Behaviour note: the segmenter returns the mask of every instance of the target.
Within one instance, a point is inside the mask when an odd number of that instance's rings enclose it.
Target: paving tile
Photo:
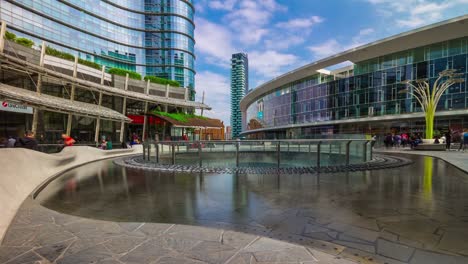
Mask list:
[[[59,242],[54,244],[46,245],[42,247],[35,249],[34,251],[41,256],[51,262],[53,262],[77,239],[70,239],[70,240]]]
[[[404,245],[396,243],[386,240],[382,239],[378,239],[377,242],[377,253],[384,256],[395,259],[405,262],[408,262],[415,250],[414,248]]]
[[[359,243],[346,241],[338,240],[333,240],[332,242],[340,245],[357,249],[371,253],[375,253],[375,246],[370,244]]]
[[[297,262],[295,263],[304,262],[311,262],[317,260],[303,247],[295,247],[293,248],[287,248],[283,250],[265,251],[258,251],[253,253],[256,260],[261,263],[276,263]]]
[[[354,264],[358,263],[352,260],[345,259],[339,256],[330,255],[330,254],[314,249],[310,248],[306,249],[313,255],[315,259],[312,263],[327,264]]]
[[[193,239],[181,238],[170,236],[161,236],[150,240],[150,242],[154,244],[159,247],[161,247],[167,249],[174,250],[178,252],[185,252],[189,250],[202,241]]]
[[[32,264],[42,260],[42,258],[38,255],[32,251],[29,251],[12,259],[4,263],[7,264]]]
[[[412,264],[464,264],[468,263],[468,257],[449,256],[426,251],[422,250],[416,250],[413,257],[412,258],[409,263]]]
[[[197,240],[212,241],[219,241],[222,233],[222,232],[223,231],[210,228],[191,226],[177,225],[173,227],[166,234],[175,237],[193,239]]]
[[[200,260],[189,259],[182,256],[165,256],[167,257],[162,257],[157,261],[154,263],[161,264],[179,264],[183,263],[192,264],[202,264],[207,262],[198,261]]]
[[[190,250],[183,254],[187,257],[194,259],[203,261],[209,263],[223,263],[233,256],[238,250],[236,248],[226,245],[221,244],[220,242],[208,241],[203,241],[195,246]]]
[[[32,247],[16,247],[4,246],[0,246],[0,263],[3,263],[8,261],[32,249]]]
[[[175,225],[171,224],[162,224],[146,223],[137,230],[147,235],[148,236],[155,236],[160,235],[171,227]]]
[[[374,242],[377,238],[379,236],[379,232],[378,232],[363,228],[349,225],[344,223],[338,222],[334,222],[326,226],[328,227],[328,228],[342,232],[352,237],[371,242]]]
[[[451,229],[446,230],[442,236],[442,238],[437,246],[438,249],[447,250],[447,251],[456,252],[467,252],[468,250],[468,244],[467,240],[468,236],[468,230],[459,228],[455,229],[453,228],[449,228]]]
[[[261,238],[260,238],[249,246],[242,250],[244,252],[250,252],[267,251],[282,250],[288,248],[296,247],[298,246],[292,244],[281,241],[276,240],[263,237]]]
[[[369,264],[374,263],[385,264],[403,264],[405,263],[394,259],[393,259],[368,252],[352,248],[346,248],[341,252],[340,256],[346,259],[352,260],[361,263]]]
[[[112,257],[111,253],[103,246],[101,245],[96,245],[98,246],[91,247],[63,257],[57,260],[57,264],[72,264],[89,263],[98,262]]]
[[[242,248],[246,246],[257,238],[257,236],[249,234],[242,233],[238,232],[226,231],[223,233],[222,240],[222,244],[228,245],[238,249]]]
[[[157,246],[150,242],[146,242],[131,251],[121,257],[119,260],[126,263],[148,263],[156,261],[162,257],[170,254],[171,250],[167,249]]]
[[[111,252],[115,254],[120,254],[129,252],[129,251],[145,241],[147,239],[140,237],[135,237],[124,235],[121,236],[112,238],[102,244],[103,245]]]

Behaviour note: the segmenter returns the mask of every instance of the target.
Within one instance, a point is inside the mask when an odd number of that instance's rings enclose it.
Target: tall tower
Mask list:
[[[238,53],[232,55],[231,64],[231,115],[232,137],[234,138],[238,136],[242,131],[242,117],[240,109],[240,102],[243,97],[248,90],[248,57],[246,53]]]
[[[194,100],[194,44],[194,17],[195,9],[192,1],[182,0],[154,0],[110,1],[62,1],[34,1],[26,0],[8,1],[0,0],[0,17],[7,23],[8,31],[29,38],[39,45],[43,39],[48,45],[60,51],[77,55],[82,59],[95,62],[110,68],[118,68],[137,72],[143,75],[155,76],[178,81],[182,87],[189,87],[191,100]]]

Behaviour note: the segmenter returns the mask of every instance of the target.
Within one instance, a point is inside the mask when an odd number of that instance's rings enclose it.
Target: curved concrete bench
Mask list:
[[[22,148],[0,149],[0,210],[1,214],[0,221],[0,241],[2,240],[9,225],[22,203],[36,188],[49,179],[72,168],[91,162],[104,159],[142,153],[142,149],[141,145],[136,145],[129,149],[103,150],[91,147],[83,146],[68,147],[56,154],[47,154]]]

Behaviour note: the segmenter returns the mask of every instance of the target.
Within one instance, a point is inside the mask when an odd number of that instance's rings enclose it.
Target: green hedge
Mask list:
[[[46,54],[49,55],[60,58],[71,61],[74,61],[75,58],[74,55],[73,55],[69,53],[60,51],[51,47],[47,46],[46,49]]]
[[[13,33],[6,31],[5,36],[5,37],[7,40],[11,40],[14,41],[16,39],[16,35]]]
[[[153,76],[145,76],[144,79],[145,81],[149,80],[151,83],[155,83],[164,85],[169,84],[170,86],[179,87],[180,87],[180,83],[176,81],[170,80],[164,78]]]
[[[187,122],[189,118],[207,119],[206,117],[200,116],[194,114],[178,113],[171,113],[159,111],[156,110],[151,112],[154,114],[155,114],[171,118],[172,119],[182,122]]]
[[[84,65],[94,68],[101,71],[102,67],[101,65],[94,62],[88,61],[89,60],[80,59],[79,57],[78,62],[78,63]]]
[[[51,47],[47,46],[46,49],[46,54],[56,57],[71,61],[74,61],[75,59],[74,55],[73,55],[69,53],[60,51]],[[85,65],[96,69],[101,70],[101,65],[97,64],[97,63],[86,60],[79,58],[78,61],[79,64]]]
[[[109,74],[113,74],[121,76],[126,76],[127,72],[129,74],[129,78],[140,80],[141,80],[141,75],[139,73],[127,70],[116,68],[110,68],[108,72]]]
[[[17,37],[15,34],[8,31],[6,31],[5,36],[6,39],[12,41],[14,41],[19,44],[30,48],[34,45],[34,42],[32,40],[25,38],[22,37],[18,38]]]
[[[34,45],[34,41],[31,40],[26,38],[18,38],[14,40],[16,41],[15,42],[26,47],[30,48]]]

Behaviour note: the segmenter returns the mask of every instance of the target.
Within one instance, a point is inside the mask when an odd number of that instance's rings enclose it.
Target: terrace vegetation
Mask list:
[[[6,39],[17,43],[26,47],[31,48],[34,46],[34,41],[23,37],[17,37],[13,32],[6,31],[5,36]],[[66,52],[60,51],[47,45],[46,50],[46,54],[52,56],[71,61],[75,61],[75,55]],[[142,78],[141,74],[133,71],[117,68],[111,68],[107,71],[110,74],[125,76],[128,72],[129,78],[139,80],[143,79]],[[149,80],[151,83],[155,83],[165,85],[169,85],[175,87],[180,87],[180,83],[176,81],[166,79],[154,76],[145,76],[144,79],[145,81]],[[95,69],[101,70],[103,68],[100,64],[90,61],[78,58],[78,63],[84,65],[88,66]]]
[[[193,114],[181,113],[183,112],[177,113],[171,113],[155,110],[151,112],[153,114],[171,118],[172,119],[181,122],[185,123],[189,121],[189,119],[197,118],[198,119],[207,119],[209,118]]]

